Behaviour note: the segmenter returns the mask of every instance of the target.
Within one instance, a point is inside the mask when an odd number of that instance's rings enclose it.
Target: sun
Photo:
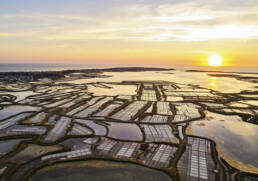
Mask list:
[[[213,54],[209,56],[208,60],[208,64],[211,66],[221,66],[223,62],[223,58],[219,55],[217,54]]]

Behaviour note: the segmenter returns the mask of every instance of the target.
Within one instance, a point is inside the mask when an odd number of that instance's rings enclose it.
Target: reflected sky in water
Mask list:
[[[209,112],[206,112],[208,119],[192,122],[188,131],[191,130],[191,134],[209,138],[215,141],[222,152],[223,152],[228,156],[227,158],[242,162],[247,168],[249,164],[254,167],[258,168],[258,160],[253,158],[258,158],[258,126],[248,123],[242,121],[240,117],[236,116],[226,116]],[[186,84],[199,85],[199,86],[224,93],[238,93],[244,90],[254,91],[258,89],[256,88],[257,84],[238,80],[233,77],[214,77],[207,75],[210,73],[200,72],[188,72],[176,70],[177,71],[165,71],[159,72],[155,71],[141,72],[105,72],[104,75],[107,75],[111,77],[103,78],[84,79],[67,82],[70,83],[75,83],[79,84],[83,83],[106,82],[138,81],[167,81],[182,84]],[[112,123],[109,127],[109,136],[116,138],[133,139],[139,140],[141,137],[133,138],[134,135],[140,135],[139,128],[134,127],[121,123]],[[244,104],[241,104],[240,107],[248,107]],[[231,105],[239,106],[239,102]],[[244,75],[248,77],[248,74]]]
[[[150,71],[146,72],[107,72],[103,74],[113,77],[101,78],[83,79],[71,81],[66,82],[69,83],[74,83],[79,84],[83,83],[106,82],[110,82],[133,81],[137,81],[141,80],[148,81],[168,81],[177,83],[190,84],[198,85],[202,87],[207,88],[226,93],[237,93],[243,90],[258,90],[255,88],[256,84],[251,83],[238,80],[234,78],[228,77],[210,77],[207,73],[203,72],[196,72],[174,71],[167,71],[163,72]]]
[[[120,123],[113,122],[109,122],[110,126],[108,126],[109,130],[109,132],[108,136],[122,140],[129,140],[140,141],[144,138],[143,137],[142,133],[140,129],[136,124]]]
[[[28,106],[20,105],[11,105],[9,106],[4,106],[3,109],[0,109],[0,120],[2,120],[15,115],[23,112],[38,111],[42,109],[39,107]]]
[[[242,120],[239,116],[227,116],[206,111],[206,118],[203,120],[191,122],[190,126],[189,126],[187,131],[193,135],[209,138],[215,141],[219,147],[225,154],[233,159],[241,162],[246,165],[249,164],[254,166],[258,168],[258,159],[253,159],[258,157],[258,126],[256,125],[244,122]]]
[[[135,85],[120,85],[104,84],[110,88],[101,87],[97,87],[92,85],[88,85],[88,91],[94,94],[94,96],[110,96],[127,95],[136,95],[137,86]]]

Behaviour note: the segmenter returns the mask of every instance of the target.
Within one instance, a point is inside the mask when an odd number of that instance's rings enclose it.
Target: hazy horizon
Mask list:
[[[196,66],[190,66],[184,65],[180,66],[172,65],[163,65],[155,64],[157,65],[143,64],[91,64],[83,63],[79,64],[59,63],[60,64],[54,63],[1,63],[0,61],[0,72],[21,72],[42,71],[55,71],[70,70],[91,69],[100,69],[113,68],[134,67],[140,67],[161,68],[171,68],[176,70],[177,71],[195,70],[206,71],[212,71],[233,72],[258,73],[257,67],[253,67],[249,66],[246,67],[242,66],[223,66],[215,67],[206,65]]]

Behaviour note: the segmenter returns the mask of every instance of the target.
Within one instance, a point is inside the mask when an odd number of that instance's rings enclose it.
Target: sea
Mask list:
[[[102,69],[106,68],[123,67],[150,67],[169,68],[173,68],[177,70],[200,70],[215,71],[236,72],[257,73],[258,73],[258,67],[247,67],[223,66],[219,67],[199,66],[184,66],[162,65],[153,65],[131,64],[41,64],[28,64],[0,63],[0,72],[21,72],[42,71],[55,71],[70,70],[91,69]]]

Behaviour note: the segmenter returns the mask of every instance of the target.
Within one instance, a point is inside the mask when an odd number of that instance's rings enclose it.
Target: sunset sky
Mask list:
[[[186,65],[205,65],[209,56],[213,54],[217,54],[224,58],[223,65],[244,66],[258,66],[258,0],[216,0],[210,1],[202,0],[98,0],[0,0],[0,62],[37,63],[56,63],[133,64]]]

